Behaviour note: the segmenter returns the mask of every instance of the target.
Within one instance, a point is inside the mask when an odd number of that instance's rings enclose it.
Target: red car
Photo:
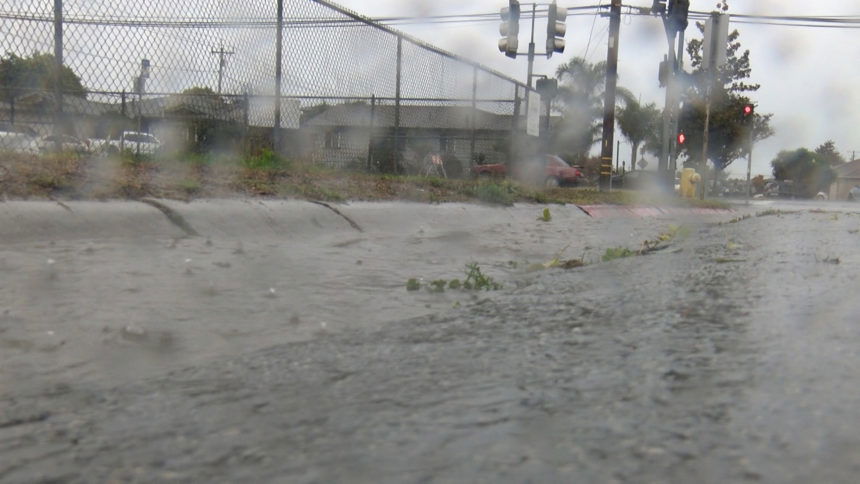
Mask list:
[[[524,163],[524,177],[542,183],[548,187],[567,186],[577,186],[584,178],[584,176],[578,167],[573,167],[556,155],[543,155],[536,160],[543,163],[543,168],[542,172],[536,172],[536,166],[530,163]],[[477,165],[472,168],[473,175],[478,176],[497,176],[502,177],[507,176],[507,165],[499,163],[497,164],[489,164]]]

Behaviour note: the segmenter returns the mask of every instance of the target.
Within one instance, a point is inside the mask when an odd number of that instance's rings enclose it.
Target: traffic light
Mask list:
[[[509,0],[509,7],[502,8],[500,14],[502,22],[498,30],[502,36],[498,44],[499,50],[509,57],[516,58],[517,54],[520,12],[520,5],[518,0]]]
[[[655,15],[663,15],[666,11],[666,0],[654,0],[651,9],[651,13]]]
[[[667,20],[670,27],[674,32],[684,31],[688,25],[688,14],[690,2],[689,0],[669,0],[667,12]]]
[[[678,133],[677,138],[677,142],[679,146],[680,146],[684,145],[686,140],[686,136],[684,132],[682,131]]]
[[[567,9],[562,7],[558,7],[555,0],[549,5],[548,16],[547,31],[546,50],[547,58],[550,58],[554,52],[563,53],[565,46],[565,42],[564,37],[566,33],[566,26],[565,22],[567,14]]]
[[[556,96],[558,91],[558,83],[557,79],[552,79],[545,78],[541,79],[537,79],[535,85],[535,89],[541,97],[546,100],[549,100]]]
[[[751,104],[746,104],[742,106],[741,118],[744,122],[748,122],[753,119],[754,115],[754,106]]]

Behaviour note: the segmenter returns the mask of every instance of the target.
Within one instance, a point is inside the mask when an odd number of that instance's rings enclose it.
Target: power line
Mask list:
[[[151,17],[122,18],[113,16],[69,16],[64,19],[64,23],[84,25],[146,28],[276,28],[277,22],[271,19],[262,18],[226,19],[194,17],[174,19]],[[731,14],[732,22],[751,24],[826,28],[860,28],[860,15],[781,16],[739,14]],[[440,15],[416,17],[404,16],[371,18],[370,21],[388,25],[445,24],[455,24],[493,22],[499,21],[499,13],[474,13],[470,14]],[[308,28],[362,26],[367,24],[348,17],[319,17],[286,20],[284,24],[287,28]],[[39,22],[54,22],[51,16],[4,11],[0,13],[0,19]],[[595,5],[568,8],[568,16],[590,16],[607,6],[599,4]],[[631,7],[624,15],[639,16],[652,16],[648,8]],[[702,19],[709,17],[710,13],[702,11],[690,11],[689,17]],[[547,18],[547,9],[536,10],[536,18]]]
[[[594,16],[590,30],[587,44],[584,53],[582,57],[587,59],[588,52],[590,48],[591,42],[593,35],[594,29],[599,12],[595,12]]]

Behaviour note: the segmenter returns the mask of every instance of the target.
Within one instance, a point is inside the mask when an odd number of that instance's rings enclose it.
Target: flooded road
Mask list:
[[[4,363],[0,391],[0,482],[193,482],[569,482],[855,482],[860,466],[860,281],[860,211],[825,205],[793,207],[792,214],[756,206],[715,220],[592,219],[552,206],[553,221],[540,222],[535,206],[509,209],[502,223],[485,208],[444,207],[452,212],[415,212],[394,221],[386,210],[340,208],[363,232],[323,207],[308,209],[315,219],[294,236],[273,210],[273,234],[246,235],[239,245],[235,229],[219,233],[211,228],[246,223],[226,215],[220,224],[199,213],[184,217],[202,237],[143,241],[134,248],[125,240],[83,238],[35,247],[20,239],[4,245],[0,265],[5,272],[67,302],[69,306],[18,303],[4,283],[2,330]],[[102,321],[89,326],[89,318],[114,314],[116,324],[139,324],[142,335],[111,325],[96,347],[81,337],[68,344],[99,351],[75,365],[79,352],[46,346],[23,328],[53,320],[57,332],[70,320],[82,335],[100,334]],[[406,292],[405,277],[448,278],[468,261],[477,261],[505,286],[497,291]],[[685,228],[651,254],[600,262],[607,247],[635,247],[681,222]],[[21,261],[55,255],[72,243],[69,253],[100,258],[101,277],[58,256],[50,268],[69,263],[66,274]],[[312,310],[300,313],[288,282],[275,278],[287,263],[326,282],[298,292]],[[585,258],[586,267],[528,272],[523,266],[548,260],[569,243],[565,257]],[[216,342],[206,324],[223,330],[248,325],[242,344],[195,345],[193,336]],[[298,242],[318,225],[326,227],[301,254],[278,248],[277,238]],[[107,309],[98,309],[99,294],[119,294],[129,281],[146,278],[123,304],[102,297]],[[88,286],[104,279],[98,289],[58,289],[50,285],[81,272]],[[146,274],[118,276],[138,249],[147,257]],[[371,276],[343,268],[366,268],[381,260],[393,261]],[[351,291],[362,286],[367,299],[352,294],[338,310],[338,293]],[[133,361],[125,371],[106,371],[104,362]],[[169,267],[176,272],[162,279],[152,275]],[[214,279],[214,293],[195,283]],[[214,278],[218,270],[233,271],[230,277]],[[170,304],[151,308],[151,298]],[[211,315],[202,323],[193,311]],[[123,321],[122,311],[140,320]]]

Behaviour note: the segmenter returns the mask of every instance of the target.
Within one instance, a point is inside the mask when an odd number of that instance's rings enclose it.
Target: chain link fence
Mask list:
[[[0,0],[0,54],[0,148],[38,151],[60,146],[85,151],[124,149],[126,138],[139,131],[155,137],[158,150],[178,152],[230,151],[239,153],[275,149],[287,156],[337,168],[415,173],[441,163],[450,177],[465,173],[473,163],[507,162],[515,139],[524,131],[525,85],[473,62],[452,55],[328,2],[311,0],[208,0],[124,2],[101,0]]]

